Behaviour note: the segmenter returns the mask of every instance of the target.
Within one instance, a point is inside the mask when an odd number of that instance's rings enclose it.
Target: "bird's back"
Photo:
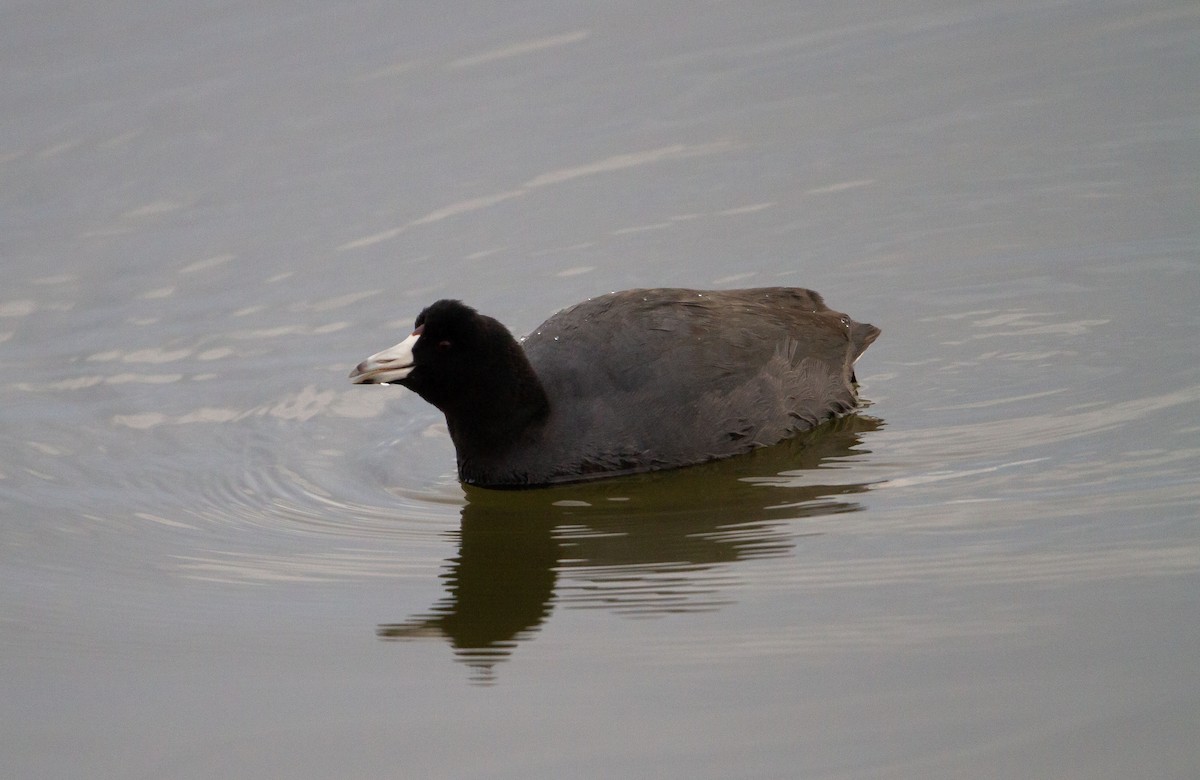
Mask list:
[[[604,473],[674,467],[734,455],[777,442],[857,406],[852,364],[880,332],[827,308],[818,293],[798,288],[760,288],[725,291],[670,289],[631,290],[588,300],[553,315],[523,341],[524,349],[550,400],[550,415],[535,442],[509,453],[510,466],[525,470],[533,481],[564,481]]]

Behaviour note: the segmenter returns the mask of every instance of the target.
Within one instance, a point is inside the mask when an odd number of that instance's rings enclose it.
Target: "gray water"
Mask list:
[[[1194,2],[582,3],[4,3],[0,26],[0,776],[16,778],[643,777],[674,778],[1194,778],[1200,766],[1200,313],[1200,8]],[[678,472],[517,494],[462,489],[439,413],[398,387],[351,387],[345,375],[359,359],[400,339],[424,303],[458,296],[524,334],[556,309],[600,292],[642,286],[731,287],[803,284],[884,334],[859,363],[864,412],[754,456]]]

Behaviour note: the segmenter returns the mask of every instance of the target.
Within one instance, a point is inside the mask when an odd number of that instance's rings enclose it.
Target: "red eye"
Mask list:
[[[451,341],[447,340],[442,340],[437,343],[437,350],[441,352],[445,352],[450,350],[452,346]]]

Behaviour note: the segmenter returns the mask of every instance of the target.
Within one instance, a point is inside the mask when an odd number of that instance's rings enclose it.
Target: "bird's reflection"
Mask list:
[[[744,558],[785,555],[804,532],[794,519],[860,509],[850,497],[869,489],[867,484],[812,485],[813,479],[770,479],[864,456],[860,436],[881,426],[875,418],[853,415],[826,424],[793,440],[740,457],[681,470],[529,491],[497,491],[468,488],[462,514],[458,556],[450,560],[445,574],[446,596],[422,616],[377,627],[378,637],[394,640],[434,635],[446,638],[462,661],[472,666],[476,683],[490,681],[496,663],[506,658],[518,643],[535,633],[556,605],[648,614],[718,608],[723,587],[733,578],[728,565]]]

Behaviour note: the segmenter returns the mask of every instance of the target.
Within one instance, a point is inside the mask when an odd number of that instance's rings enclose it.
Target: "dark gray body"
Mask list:
[[[523,340],[523,349],[547,396],[549,412],[500,451],[471,453],[465,462],[460,446],[460,474],[466,482],[495,486],[535,485],[678,467],[741,454],[782,440],[857,407],[853,363],[881,332],[828,309],[817,293],[793,287],[721,291],[673,289],[630,290],[591,299],[555,314]]]

